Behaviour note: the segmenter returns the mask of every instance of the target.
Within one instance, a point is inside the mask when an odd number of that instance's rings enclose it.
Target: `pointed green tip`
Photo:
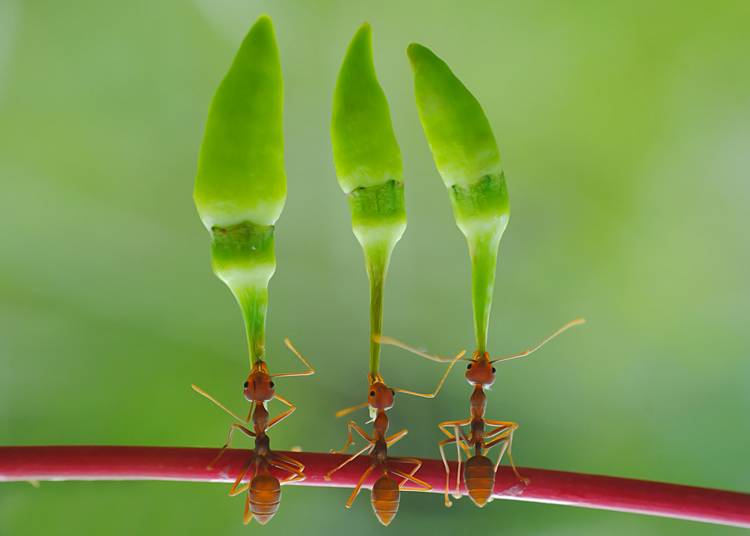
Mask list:
[[[478,101],[456,76],[443,60],[426,47],[413,42],[406,50],[413,68],[415,93],[419,115],[437,167],[447,186],[459,185],[470,186],[488,175],[496,175],[502,172],[498,150],[490,125]]]
[[[407,54],[413,67],[416,68],[418,63],[422,60],[427,58],[431,56],[436,57],[428,48],[418,43],[410,43],[407,48]]]
[[[355,189],[378,185],[394,180],[402,181],[402,171],[401,156],[393,130],[387,100],[377,78],[373,59],[371,27],[367,22],[360,26],[349,45],[339,73],[334,94],[332,122],[332,145],[338,180],[343,190],[348,193]]]
[[[255,21],[243,41],[227,74],[218,88],[211,104],[199,160],[193,200],[206,227],[234,225],[246,221],[259,225],[272,225],[279,217],[286,198],[286,182],[283,157],[283,85],[279,53],[271,19],[264,14]]]

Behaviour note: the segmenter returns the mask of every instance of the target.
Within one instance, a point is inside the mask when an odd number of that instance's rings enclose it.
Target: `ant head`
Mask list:
[[[480,385],[486,388],[492,386],[495,380],[495,374],[496,370],[489,359],[488,353],[480,354],[477,353],[467,366],[465,376],[468,382],[472,385]]]
[[[369,385],[368,403],[371,408],[379,410],[388,410],[393,406],[394,402],[395,390],[389,387],[381,381],[375,381]]]
[[[249,401],[264,402],[273,399],[275,394],[274,388],[275,386],[264,363],[260,362],[253,367],[253,368],[243,386],[244,397]]]

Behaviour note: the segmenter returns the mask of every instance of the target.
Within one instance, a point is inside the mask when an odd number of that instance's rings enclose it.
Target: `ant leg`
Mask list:
[[[294,466],[298,468],[300,472],[304,472],[305,465],[293,458],[277,452],[274,452],[273,455],[282,461],[290,465]]]
[[[281,483],[293,482],[297,481],[301,481],[305,479],[305,475],[298,469],[280,460],[269,460],[269,465],[278,469],[283,470],[291,474],[288,477],[281,481]]]
[[[452,502],[449,497],[450,475],[450,471],[444,449],[444,445],[449,444],[456,441],[456,437],[452,438],[448,438],[440,441],[439,440],[438,445],[442,461],[443,461],[445,472],[445,481],[444,504],[447,508],[452,506]]]
[[[527,478],[522,476],[518,471],[512,457],[512,443],[514,428],[505,431],[499,434],[490,441],[484,445],[485,450],[488,450],[497,444],[503,442],[503,446],[497,462],[495,465],[495,472],[500,464],[503,456],[507,449],[509,459],[511,467],[516,477],[527,485],[531,481]]]
[[[498,434],[502,435],[504,434],[503,427],[508,433],[509,440],[508,443],[508,455],[512,470],[518,479],[528,484],[528,479],[521,476],[516,467],[512,457],[512,437],[514,432],[519,428],[519,424],[511,421],[500,421],[487,419],[486,422],[491,425],[500,427],[499,428],[491,431],[486,437],[492,437]],[[484,446],[488,447],[498,443],[502,440],[497,438]]]
[[[456,475],[456,487],[453,496],[457,499],[461,498],[460,486],[461,480],[461,469],[462,461],[461,450],[459,446],[463,448],[464,452],[466,453],[467,459],[471,457],[470,449],[466,446],[464,440],[463,442],[464,437],[458,425],[454,425],[454,437],[456,437],[457,466]]]
[[[193,390],[200,394],[216,405],[221,409],[238,421],[245,424],[250,420],[245,420],[240,417],[229,409],[215,398],[202,389],[193,383],[191,386]]]
[[[433,393],[420,393],[408,390],[398,388],[394,390],[398,392],[424,398],[435,398],[439,393],[449,374],[456,362],[466,353],[463,351],[455,356],[446,369],[446,370]]]
[[[207,469],[212,468],[215,463],[221,458],[225,451],[230,445],[233,438],[233,435],[236,430],[239,430],[249,437],[255,437],[255,434],[247,428],[237,423],[233,423],[230,427],[226,442],[212,461],[207,465]]]
[[[408,473],[406,473],[397,469],[390,469],[390,472],[398,476],[403,478],[404,480],[399,486],[400,489],[404,489],[408,491],[412,491],[425,492],[432,490],[432,486],[420,479]],[[407,481],[411,481],[420,486],[420,488],[405,488],[404,486]]]
[[[398,458],[394,460],[396,461],[410,463],[414,463],[415,467],[408,473],[393,469],[390,471],[399,476],[402,476],[405,480],[400,485],[401,489],[405,485],[406,481],[411,481],[419,485],[420,489],[408,488],[403,488],[412,491],[431,491],[433,486],[414,476],[424,463],[420,459],[409,457],[404,458]]]
[[[314,374],[315,370],[296,348],[294,346],[288,338],[284,338],[284,342],[288,349],[306,366],[307,366],[308,370],[301,372],[272,374],[271,377],[293,377],[308,376]]]
[[[288,406],[288,409],[279,415],[273,418],[267,425],[267,429],[271,428],[286,418],[290,415],[296,410],[296,406],[291,403],[287,400],[275,393],[274,398],[280,402]]]
[[[363,484],[365,480],[370,473],[374,469],[374,465],[370,465],[364,472],[361,476],[357,484],[351,494],[345,506],[347,509],[351,507],[354,501],[358,495]]]
[[[408,429],[404,429],[388,437],[385,438],[386,444],[389,447],[396,443],[408,434]]]
[[[352,429],[356,430],[359,435],[369,443],[374,443],[374,440],[354,421],[349,421],[347,424],[347,439],[345,445],[338,451],[332,451],[333,453],[342,454],[346,452],[349,446],[353,444],[353,438]]]
[[[248,494],[245,500],[245,507],[243,515],[243,524],[246,525],[250,523],[253,517],[252,511],[251,513],[250,510],[250,498],[249,494]]]
[[[251,466],[253,461],[253,457],[251,457],[243,467],[241,471],[229,491],[229,496],[235,496],[247,490],[250,484],[247,484],[240,486],[241,483],[247,474]]]
[[[343,462],[333,469],[324,475],[324,480],[330,481],[332,474],[339,470],[367,451],[372,449],[373,445],[369,444],[359,451],[353,454]]]

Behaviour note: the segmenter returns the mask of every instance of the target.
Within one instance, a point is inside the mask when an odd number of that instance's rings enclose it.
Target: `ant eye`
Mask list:
[[[467,366],[467,370],[471,369],[472,368],[472,364],[470,362]]]
[[[271,387],[269,388],[274,388],[275,385],[274,382],[270,382],[269,386]]]
[[[495,373],[496,372],[496,368],[494,367],[492,367],[492,373]]]
[[[243,385],[244,388],[247,388],[249,384],[248,383],[246,380]]]
[[[375,391],[373,390],[374,391],[370,391],[369,396],[374,397],[375,395]]]

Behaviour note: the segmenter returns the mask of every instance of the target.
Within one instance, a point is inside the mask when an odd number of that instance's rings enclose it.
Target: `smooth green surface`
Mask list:
[[[273,371],[301,370],[281,341],[287,334],[318,370],[311,378],[278,379],[278,392],[300,408],[272,431],[272,446],[323,451],[342,446],[342,424],[332,413],[363,399],[365,347],[369,329],[367,283],[359,245],[351,237],[349,208],[334,177],[329,132],[332,94],[344,51],[363,19],[373,23],[378,77],[387,95],[404,162],[409,227],[394,256],[386,290],[386,333],[445,354],[473,347],[468,257],[419,123],[405,47],[414,40],[427,44],[446,60],[482,103],[501,149],[515,212],[503,240],[490,328],[493,354],[520,351],[576,315],[589,320],[529,359],[502,364],[488,403],[488,417],[521,422],[512,447],[517,464],[749,490],[750,412],[748,249],[750,72],[747,68],[748,2],[649,2],[370,2],[110,1],[2,0],[0,9],[0,444],[121,444],[221,446],[231,420],[188,387],[196,382],[237,411],[248,411],[241,392],[247,371],[242,322],[233,298],[209,268],[207,235],[191,201],[193,181],[208,105],[251,23],[264,11],[272,15],[284,68],[286,157],[289,197],[275,232],[278,268],[272,282],[267,351]],[[446,510],[439,496],[404,492],[398,517],[386,530],[374,518],[367,491],[346,511],[347,490],[284,488],[280,512],[266,527],[242,526],[242,498],[226,496],[230,485],[179,483],[0,484],[0,533],[4,536],[113,535],[304,535],[497,534],[519,536],[741,536],[748,531],[625,514],[499,500],[480,510],[465,498]],[[391,427],[410,431],[391,453],[439,457],[437,421],[467,417],[469,389],[460,371],[454,371],[434,402],[397,396]],[[436,385],[443,367],[384,346],[380,368],[394,386],[428,391]]]
[[[363,24],[353,38],[348,48],[339,72],[334,93],[331,130],[334,159],[338,181],[346,194],[355,189],[376,186],[393,180],[401,182],[403,178],[401,154],[394,133],[386,97],[378,81],[373,60],[372,41],[372,32],[369,24]]]
[[[284,167],[282,123],[283,97],[281,65],[271,18],[262,15],[253,25],[241,45],[233,63],[214,96],[206,123],[194,191],[194,201],[203,222],[210,231],[212,239],[211,255],[214,272],[230,288],[240,307],[246,328],[246,335],[251,365],[264,358],[266,320],[268,309],[268,285],[276,267],[273,224],[277,221],[286,200],[286,180]]]
[[[242,43],[232,64],[213,98],[205,128],[204,140],[201,148],[194,194],[195,202],[204,224],[210,229],[215,226],[224,227],[246,221],[259,225],[274,225],[282,211],[286,197],[286,181],[284,165],[282,123],[283,101],[282,76],[279,55],[271,19],[265,15],[254,24]]]
[[[501,161],[496,141],[486,116],[477,100],[445,63],[429,49],[417,43],[411,43],[407,51],[414,73],[414,84],[419,114],[438,169],[446,185],[450,187],[455,185],[469,187],[485,176],[502,174]]]
[[[363,249],[370,288],[369,372],[373,377],[379,374],[380,343],[373,339],[382,333],[384,292],[384,286],[393,249],[404,233],[406,226],[401,154],[394,134],[387,101],[376,75],[373,59],[371,27],[366,22],[359,29],[350,43],[340,69],[334,92],[331,131],[333,158],[339,183],[349,199],[352,216],[352,229]]]
[[[476,352],[486,353],[499,244],[508,222],[510,214],[508,193],[497,144],[488,120],[478,101],[442,60],[424,46],[413,43],[406,49],[413,68],[415,96],[421,122],[439,172],[448,189],[457,225],[467,239],[472,268],[471,289],[476,347]]]

